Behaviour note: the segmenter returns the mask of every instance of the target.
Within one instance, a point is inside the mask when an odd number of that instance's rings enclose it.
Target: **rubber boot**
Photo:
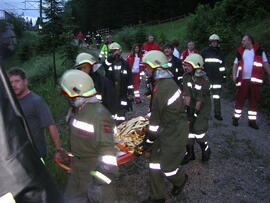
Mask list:
[[[189,175],[185,174],[185,179],[182,185],[178,186],[174,186],[171,192],[172,195],[175,196],[179,195],[182,191],[184,187],[188,180],[188,176]]]
[[[202,152],[202,161],[208,161],[210,159],[211,151],[207,143],[208,142],[202,142],[204,143],[200,143],[200,145]]]
[[[186,152],[184,157],[181,163],[181,165],[184,165],[188,163],[189,161],[194,160],[195,160],[194,145],[186,145]]]

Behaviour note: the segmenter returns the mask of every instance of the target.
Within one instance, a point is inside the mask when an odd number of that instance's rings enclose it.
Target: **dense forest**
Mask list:
[[[169,18],[177,16],[187,15],[194,12],[199,3],[202,4],[208,4],[212,6],[219,0],[192,0],[194,1],[186,0],[169,0],[165,1],[145,0],[126,1],[124,0],[101,0],[97,1],[89,0],[69,0],[65,6],[65,10],[70,12],[70,15],[74,17],[74,23],[84,31],[90,30],[94,30],[102,28],[109,28],[113,29],[122,27],[127,25],[131,25],[143,23],[155,20],[160,20]]]

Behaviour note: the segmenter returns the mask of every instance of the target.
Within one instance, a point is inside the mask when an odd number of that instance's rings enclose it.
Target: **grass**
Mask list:
[[[192,18],[192,16],[189,16],[178,20],[162,24],[154,25],[145,27],[147,35],[148,34],[153,34],[158,36],[162,33],[164,34],[166,39],[169,41],[176,38],[177,39],[180,41],[180,48],[184,48],[181,46],[185,46],[187,34],[186,32],[187,26],[189,22]],[[184,43],[182,42],[185,41]]]

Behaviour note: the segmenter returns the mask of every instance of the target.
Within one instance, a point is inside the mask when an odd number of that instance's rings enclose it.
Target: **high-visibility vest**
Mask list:
[[[254,44],[253,46],[254,54],[254,59],[250,81],[255,84],[262,84],[263,82],[263,67],[262,52],[259,48],[259,46],[258,44]],[[239,53],[239,59],[238,57],[239,63],[238,61],[237,78],[238,78],[237,81],[236,86],[241,86],[241,82],[243,78],[243,72],[244,66],[243,55],[245,48],[243,47],[239,47],[237,50],[238,55]]]

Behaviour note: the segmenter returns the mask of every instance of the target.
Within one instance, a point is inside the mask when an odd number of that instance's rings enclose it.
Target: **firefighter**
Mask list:
[[[108,79],[112,81],[113,85],[116,90],[116,97],[117,111],[114,117],[118,124],[126,120],[125,113],[132,109],[132,102],[134,95],[134,90],[132,78],[132,73],[128,63],[121,57],[121,47],[118,43],[114,42],[109,47],[110,52],[110,56],[104,61],[103,65],[105,68],[105,74]]]
[[[107,36],[106,37],[106,41],[104,45],[103,45],[99,54],[99,60],[103,62],[109,55],[109,45],[113,43],[112,37],[113,36],[109,35]]]
[[[81,53],[76,57],[76,61],[75,68],[76,68],[89,74],[92,79],[94,83],[94,85],[97,91],[97,93],[96,97],[100,100],[101,100],[103,105],[114,115],[115,114],[117,110],[116,101],[116,97],[115,90],[112,83],[109,79],[104,76],[101,75],[97,70],[101,65],[102,64],[97,64],[96,60],[91,54],[85,53]]]
[[[211,110],[210,87],[210,83],[207,76],[205,72],[201,70],[203,63],[203,58],[198,54],[190,54],[184,61],[183,65],[186,71],[183,78],[184,98],[186,106],[186,110],[188,118],[190,125],[190,131],[188,137],[188,143],[186,147],[186,153],[184,158],[181,164],[186,164],[191,160],[195,160],[194,146],[195,140],[200,145],[202,152],[202,161],[208,161],[210,157],[211,152],[205,135],[208,129],[208,122],[210,115]]]
[[[74,156],[72,166],[71,174],[69,178],[65,193],[66,202],[72,203],[101,202],[114,202],[116,199],[114,188],[114,183],[118,176],[118,170],[116,158],[116,150],[113,138],[113,129],[116,127],[110,113],[100,102],[96,97],[96,91],[92,80],[90,76],[82,71],[76,70],[68,70],[63,75],[60,81],[60,87],[69,99],[69,103],[76,109],[73,117],[69,123],[71,134],[70,139],[71,147],[71,151]]]
[[[187,177],[179,167],[181,160],[175,157],[184,157],[186,141],[188,134],[188,126],[185,109],[181,95],[181,91],[175,81],[174,81],[172,73],[168,69],[168,61],[165,55],[160,51],[150,51],[143,57],[142,62],[145,66],[145,72],[148,77],[153,77],[155,81],[154,84],[151,116],[149,122],[149,128],[142,145],[144,151],[149,151],[151,155],[149,166],[150,172],[150,187],[151,191],[150,198],[144,202],[165,202],[167,194],[167,188],[164,180],[164,176],[174,185],[171,194],[175,196],[179,194],[187,181]]]
[[[221,95],[222,83],[224,83],[226,78],[226,71],[223,53],[221,52],[220,48],[219,43],[221,39],[220,38],[217,34],[214,34],[209,37],[210,45],[210,46],[202,50],[201,54],[204,60],[204,70],[206,73],[212,86],[211,90],[211,94],[213,99],[214,106],[214,110],[215,118],[220,121],[223,120],[221,112],[221,102],[220,104]]]

